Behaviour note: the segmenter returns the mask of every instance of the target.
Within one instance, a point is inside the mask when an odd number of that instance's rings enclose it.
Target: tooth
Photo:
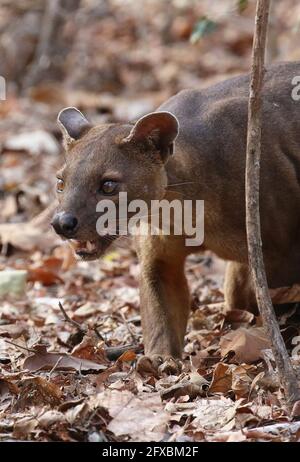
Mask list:
[[[87,249],[89,252],[93,251],[94,247],[93,243],[89,241],[87,241],[86,245]]]
[[[69,243],[74,250],[77,250],[79,247],[79,242],[73,239],[68,241],[70,242]]]

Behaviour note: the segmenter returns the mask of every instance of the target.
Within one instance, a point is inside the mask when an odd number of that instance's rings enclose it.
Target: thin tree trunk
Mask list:
[[[262,99],[261,95],[264,73],[264,61],[269,9],[270,0],[258,0],[257,4],[252,61],[252,72],[250,86],[248,113],[247,155],[246,166],[246,219],[248,246],[249,260],[259,309],[267,335],[271,343],[280,381],[285,393],[287,404],[291,409],[294,402],[300,399],[298,382],[285,346],[274,311],[269,293],[263,259],[260,224],[259,205],[259,188],[261,140]]]
[[[80,0],[47,0],[45,3],[45,10],[43,15],[39,40],[33,61],[27,73],[24,77],[22,84],[22,91],[39,83],[44,80],[51,80],[51,75],[57,78],[63,74],[62,69],[64,62],[72,44],[63,36],[63,29],[67,20],[75,14],[80,5]]]

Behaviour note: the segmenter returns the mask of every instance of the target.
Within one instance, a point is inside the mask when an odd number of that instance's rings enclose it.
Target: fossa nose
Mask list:
[[[57,234],[62,235],[69,238],[74,236],[76,233],[78,226],[78,220],[75,216],[70,213],[64,212],[59,212],[54,216],[52,221],[51,224]]]

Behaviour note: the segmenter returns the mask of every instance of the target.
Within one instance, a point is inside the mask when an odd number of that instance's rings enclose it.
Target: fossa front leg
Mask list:
[[[140,299],[145,355],[139,362],[139,370],[147,369],[147,364],[151,368],[171,373],[178,372],[180,368],[180,359],[182,354],[188,316],[190,309],[190,298],[186,278],[184,273],[185,251],[183,240],[177,236],[148,236],[147,239],[139,238],[137,248],[141,265],[140,286]]]

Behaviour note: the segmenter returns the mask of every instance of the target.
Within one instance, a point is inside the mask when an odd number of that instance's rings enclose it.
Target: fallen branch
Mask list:
[[[247,439],[276,439],[283,436],[289,437],[292,434],[296,434],[300,429],[300,422],[287,422],[283,423],[278,423],[270,425],[249,429],[246,428],[241,431]],[[221,432],[213,436],[213,441],[226,441],[231,437],[234,441],[234,436],[238,434],[240,431]]]
[[[292,407],[293,403],[300,399],[300,394],[296,375],[289,358],[276,318],[269,293],[263,259],[260,224],[259,205],[259,187],[261,144],[261,126],[262,102],[261,93],[265,69],[264,64],[265,48],[270,0],[257,0],[256,23],[254,36],[250,90],[248,112],[247,155],[246,166],[246,221],[249,259],[259,310],[271,345],[277,368],[280,382],[284,390],[288,408]]]
[[[105,348],[105,352],[107,357],[110,361],[114,361],[118,359],[122,354],[130,350],[134,352],[135,353],[140,353],[143,351],[143,347],[140,345],[136,345],[128,344],[130,345],[126,345],[118,347],[109,347]]]

